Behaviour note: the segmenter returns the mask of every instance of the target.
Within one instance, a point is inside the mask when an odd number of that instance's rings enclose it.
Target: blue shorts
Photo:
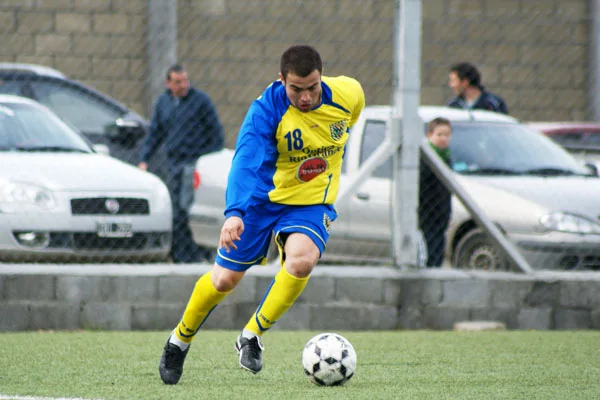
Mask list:
[[[250,206],[243,217],[244,229],[240,241],[235,242],[238,250],[231,248],[228,254],[224,247],[219,249],[215,261],[218,265],[234,271],[245,271],[256,264],[265,264],[272,234],[274,233],[276,242],[280,245],[280,252],[282,252],[283,237],[290,233],[299,232],[305,234],[312,239],[322,255],[329,237],[329,226],[338,217],[333,205],[322,205],[297,206],[269,203],[267,204]]]

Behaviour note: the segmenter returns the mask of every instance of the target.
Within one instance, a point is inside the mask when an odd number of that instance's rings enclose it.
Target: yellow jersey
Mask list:
[[[359,81],[346,76],[332,77],[322,76],[322,102],[315,108],[307,112],[301,112],[291,104],[281,81],[275,81],[252,103],[240,130],[229,176],[226,194],[226,216],[243,216],[248,205],[268,202],[289,205],[333,204],[337,197],[344,151],[351,127],[355,124],[365,104],[364,94]]]

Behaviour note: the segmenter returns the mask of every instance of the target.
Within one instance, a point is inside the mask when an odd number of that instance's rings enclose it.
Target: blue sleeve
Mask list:
[[[154,109],[153,118],[152,118],[148,134],[146,138],[142,147],[140,160],[143,162],[148,162],[148,161],[156,151],[164,139],[165,135],[161,122],[160,123],[161,117],[160,115],[161,105],[160,106],[162,95],[156,102]]]
[[[266,149],[271,143],[276,127],[276,123],[272,111],[262,97],[252,103],[240,130],[232,163],[228,178],[226,193],[225,217],[236,216],[243,217],[253,192],[259,183],[258,171],[262,164],[266,153]]]

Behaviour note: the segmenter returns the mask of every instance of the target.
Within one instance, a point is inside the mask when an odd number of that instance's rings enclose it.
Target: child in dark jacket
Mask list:
[[[451,193],[422,159],[420,165],[419,196],[419,224],[427,244],[428,254],[427,267],[441,267],[444,258],[445,242],[445,234],[449,223],[451,212]],[[434,118],[427,126],[427,136],[429,144],[447,165],[451,167],[450,146],[452,130],[450,121],[444,118]]]

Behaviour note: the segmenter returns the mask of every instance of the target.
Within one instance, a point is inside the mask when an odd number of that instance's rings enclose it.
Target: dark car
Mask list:
[[[59,117],[82,133],[96,147],[107,146],[110,155],[134,165],[139,162],[140,150],[149,128],[148,121],[113,98],[77,81],[70,79],[59,71],[48,67],[30,64],[8,63],[0,63],[0,94],[13,94],[33,99],[54,111]],[[150,162],[150,171],[156,174],[164,180],[166,168],[164,152],[159,150]]]

